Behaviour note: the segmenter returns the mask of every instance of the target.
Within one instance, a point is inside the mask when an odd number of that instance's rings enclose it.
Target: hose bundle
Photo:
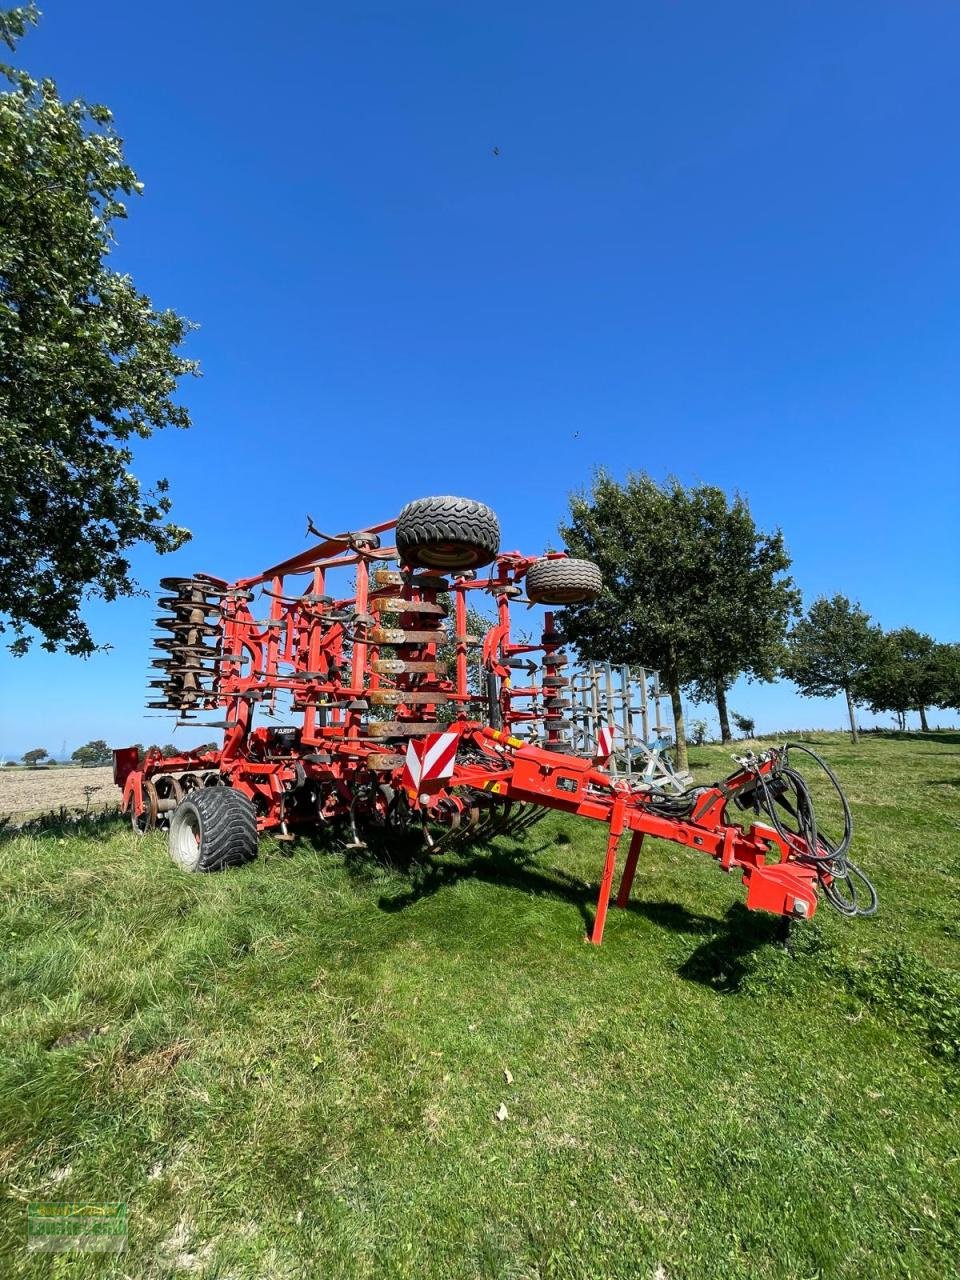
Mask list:
[[[797,860],[815,866],[825,898],[844,916],[871,916],[877,911],[878,900],[876,889],[864,872],[847,856],[853,833],[853,822],[849,804],[836,776],[825,760],[810,748],[797,743],[788,743],[781,751],[779,764],[769,777],[758,772],[756,789],[753,794],[754,803],[768,815],[774,828]],[[836,842],[819,829],[812,796],[807,781],[790,763],[790,754],[794,750],[812,758],[826,775],[840,800],[843,816],[843,834]],[[789,814],[796,829],[792,830],[782,819],[781,810]]]

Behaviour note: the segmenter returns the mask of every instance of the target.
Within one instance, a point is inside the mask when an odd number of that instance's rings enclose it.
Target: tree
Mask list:
[[[156,310],[129,277],[109,269],[105,262],[114,242],[114,223],[127,216],[124,199],[142,191],[105,106],[60,100],[54,83],[0,64],[10,90],[0,94],[0,435],[0,616],[0,630],[13,629],[12,652],[24,653],[36,632],[46,650],[88,655],[98,647],[80,613],[82,601],[93,594],[110,601],[137,592],[125,552],[142,541],[161,553],[175,550],[189,538],[189,531],[164,520],[171,507],[165,479],[145,490],[131,472],[131,440],[168,426],[189,427],[189,415],[172,400],[179,377],[196,370],[195,363],[175,354],[191,325],[171,310]],[[39,15],[33,5],[0,12],[0,39],[11,49]]]
[[[584,658],[658,669],[672,703],[678,768],[688,767],[681,688],[698,687],[719,698],[721,714],[726,717],[725,691],[734,676],[745,669],[762,676],[774,671],[786,620],[797,599],[789,580],[778,577],[788,563],[779,535],[759,534],[742,499],[730,503],[722,490],[704,484],[687,490],[675,479],[662,486],[643,473],[631,474],[622,485],[601,469],[595,476],[590,491],[571,496],[569,518],[560,531],[572,553],[596,561],[604,577],[604,592],[595,602],[567,607],[559,624]],[[736,620],[738,590],[744,592],[746,620]],[[760,619],[764,608],[770,609],[770,620]]]
[[[49,758],[49,754],[46,749],[37,747],[24,753],[22,759],[25,764],[32,767],[36,765],[42,760]]]
[[[755,721],[753,718],[734,712],[732,717],[737,730],[747,738],[752,737],[755,731]]]
[[[93,740],[73,751],[71,759],[82,765],[90,765],[103,764],[110,761],[112,754],[105,740]]]
[[[901,730],[906,728],[906,714],[914,709],[919,713],[921,729],[927,731],[926,707],[936,701],[940,683],[940,677],[936,652],[938,647],[932,637],[906,626],[877,636],[867,664],[857,683],[858,698],[867,703],[873,711],[892,711],[897,715]]]
[[[702,485],[689,495],[701,511],[700,554],[706,558],[712,588],[703,604],[710,612],[696,664],[697,675],[686,687],[696,702],[713,701],[717,708],[723,743],[732,740],[726,696],[728,690],[740,674],[762,681],[774,681],[782,663],[787,622],[799,612],[800,596],[786,572],[791,563],[779,529],[769,535],[758,530],[745,499],[736,495],[730,503],[722,490]]]
[[[936,672],[936,693],[932,700],[935,705],[942,708],[960,709],[960,643],[937,644],[934,656],[934,664]]]
[[[794,626],[788,638],[788,653],[783,672],[796,683],[802,695],[830,697],[841,691],[845,694],[853,742],[859,741],[854,702],[860,700],[860,680],[869,664],[875,657],[880,629],[870,622],[870,616],[857,604],[852,605],[845,596],[838,594],[830,599],[821,596],[811,606],[807,615]]]

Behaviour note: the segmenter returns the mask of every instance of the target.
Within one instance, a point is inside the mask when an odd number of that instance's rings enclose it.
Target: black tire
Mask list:
[[[436,496],[413,501],[402,507],[396,529],[396,545],[400,561],[405,564],[446,571],[468,570],[488,564],[497,556],[500,543],[500,527],[495,513],[482,503],[469,499],[450,496]]]
[[[189,872],[208,872],[245,864],[256,857],[258,837],[254,806],[246,796],[227,787],[219,786],[190,791],[171,814],[168,847],[171,859],[183,870]]]
[[[594,600],[604,588],[600,569],[592,562],[569,558],[564,559],[542,559],[535,562],[526,573],[526,587],[528,598],[536,604],[570,604]]]

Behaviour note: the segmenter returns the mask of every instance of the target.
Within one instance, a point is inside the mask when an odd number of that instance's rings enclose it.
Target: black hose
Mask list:
[[[808,747],[797,743],[787,743],[781,752],[781,761],[770,780],[761,773],[757,775],[759,790],[757,801],[770,818],[775,829],[798,861],[815,866],[825,898],[836,910],[847,916],[871,916],[877,911],[878,899],[875,887],[862,870],[846,856],[854,835],[851,809],[836,776],[824,759]],[[788,763],[791,750],[801,752],[811,757],[825,773],[837,794],[843,811],[843,834],[837,844],[818,829],[815,808],[808,784],[801,774]],[[795,821],[797,830],[793,831],[783,823],[778,808],[786,810]],[[796,798],[791,802],[788,793]]]

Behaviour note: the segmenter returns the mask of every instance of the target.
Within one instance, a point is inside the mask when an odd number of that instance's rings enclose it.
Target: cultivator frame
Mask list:
[[[224,741],[217,751],[188,751],[169,759],[151,751],[141,763],[135,747],[115,751],[115,779],[123,789],[122,807],[138,831],[169,822],[172,855],[188,869],[215,869],[253,857],[258,831],[293,840],[297,833],[340,824],[350,845],[362,845],[372,832],[415,828],[433,850],[464,839],[524,830],[551,809],[603,822],[609,833],[591,942],[602,940],[621,838],[629,832],[629,847],[615,902],[627,904],[643,840],[649,835],[702,851],[744,879],[747,907],[808,919],[817,909],[817,889],[841,869],[818,844],[810,850],[774,825],[756,822],[746,828],[727,817],[731,800],[748,808],[762,787],[775,784],[784,764],[778,750],[745,760],[726,781],[676,794],[650,780],[617,776],[604,766],[612,748],[609,728],[591,752],[573,751],[566,655],[550,609],[538,641],[511,639],[511,605],[564,604],[591,598],[603,588],[596,567],[558,553],[537,557],[499,549],[499,527],[490,509],[466,499],[436,498],[408,504],[396,519],[333,536],[324,535],[310,548],[251,577],[231,582],[207,574],[165,579],[151,709],[177,711],[179,725],[221,729]],[[493,603],[496,618],[482,636],[468,633],[470,592],[485,594]],[[263,726],[254,719],[275,716],[284,699],[299,725]],[[345,569],[354,579],[349,594],[330,594],[334,577]],[[196,719],[217,707],[225,714],[215,722]],[[290,579],[306,579],[305,589],[290,590]],[[265,616],[255,617],[256,599],[266,602]],[[453,634],[443,629],[449,605]],[[381,543],[394,530],[397,546]],[[532,728],[537,742],[517,735]]]

